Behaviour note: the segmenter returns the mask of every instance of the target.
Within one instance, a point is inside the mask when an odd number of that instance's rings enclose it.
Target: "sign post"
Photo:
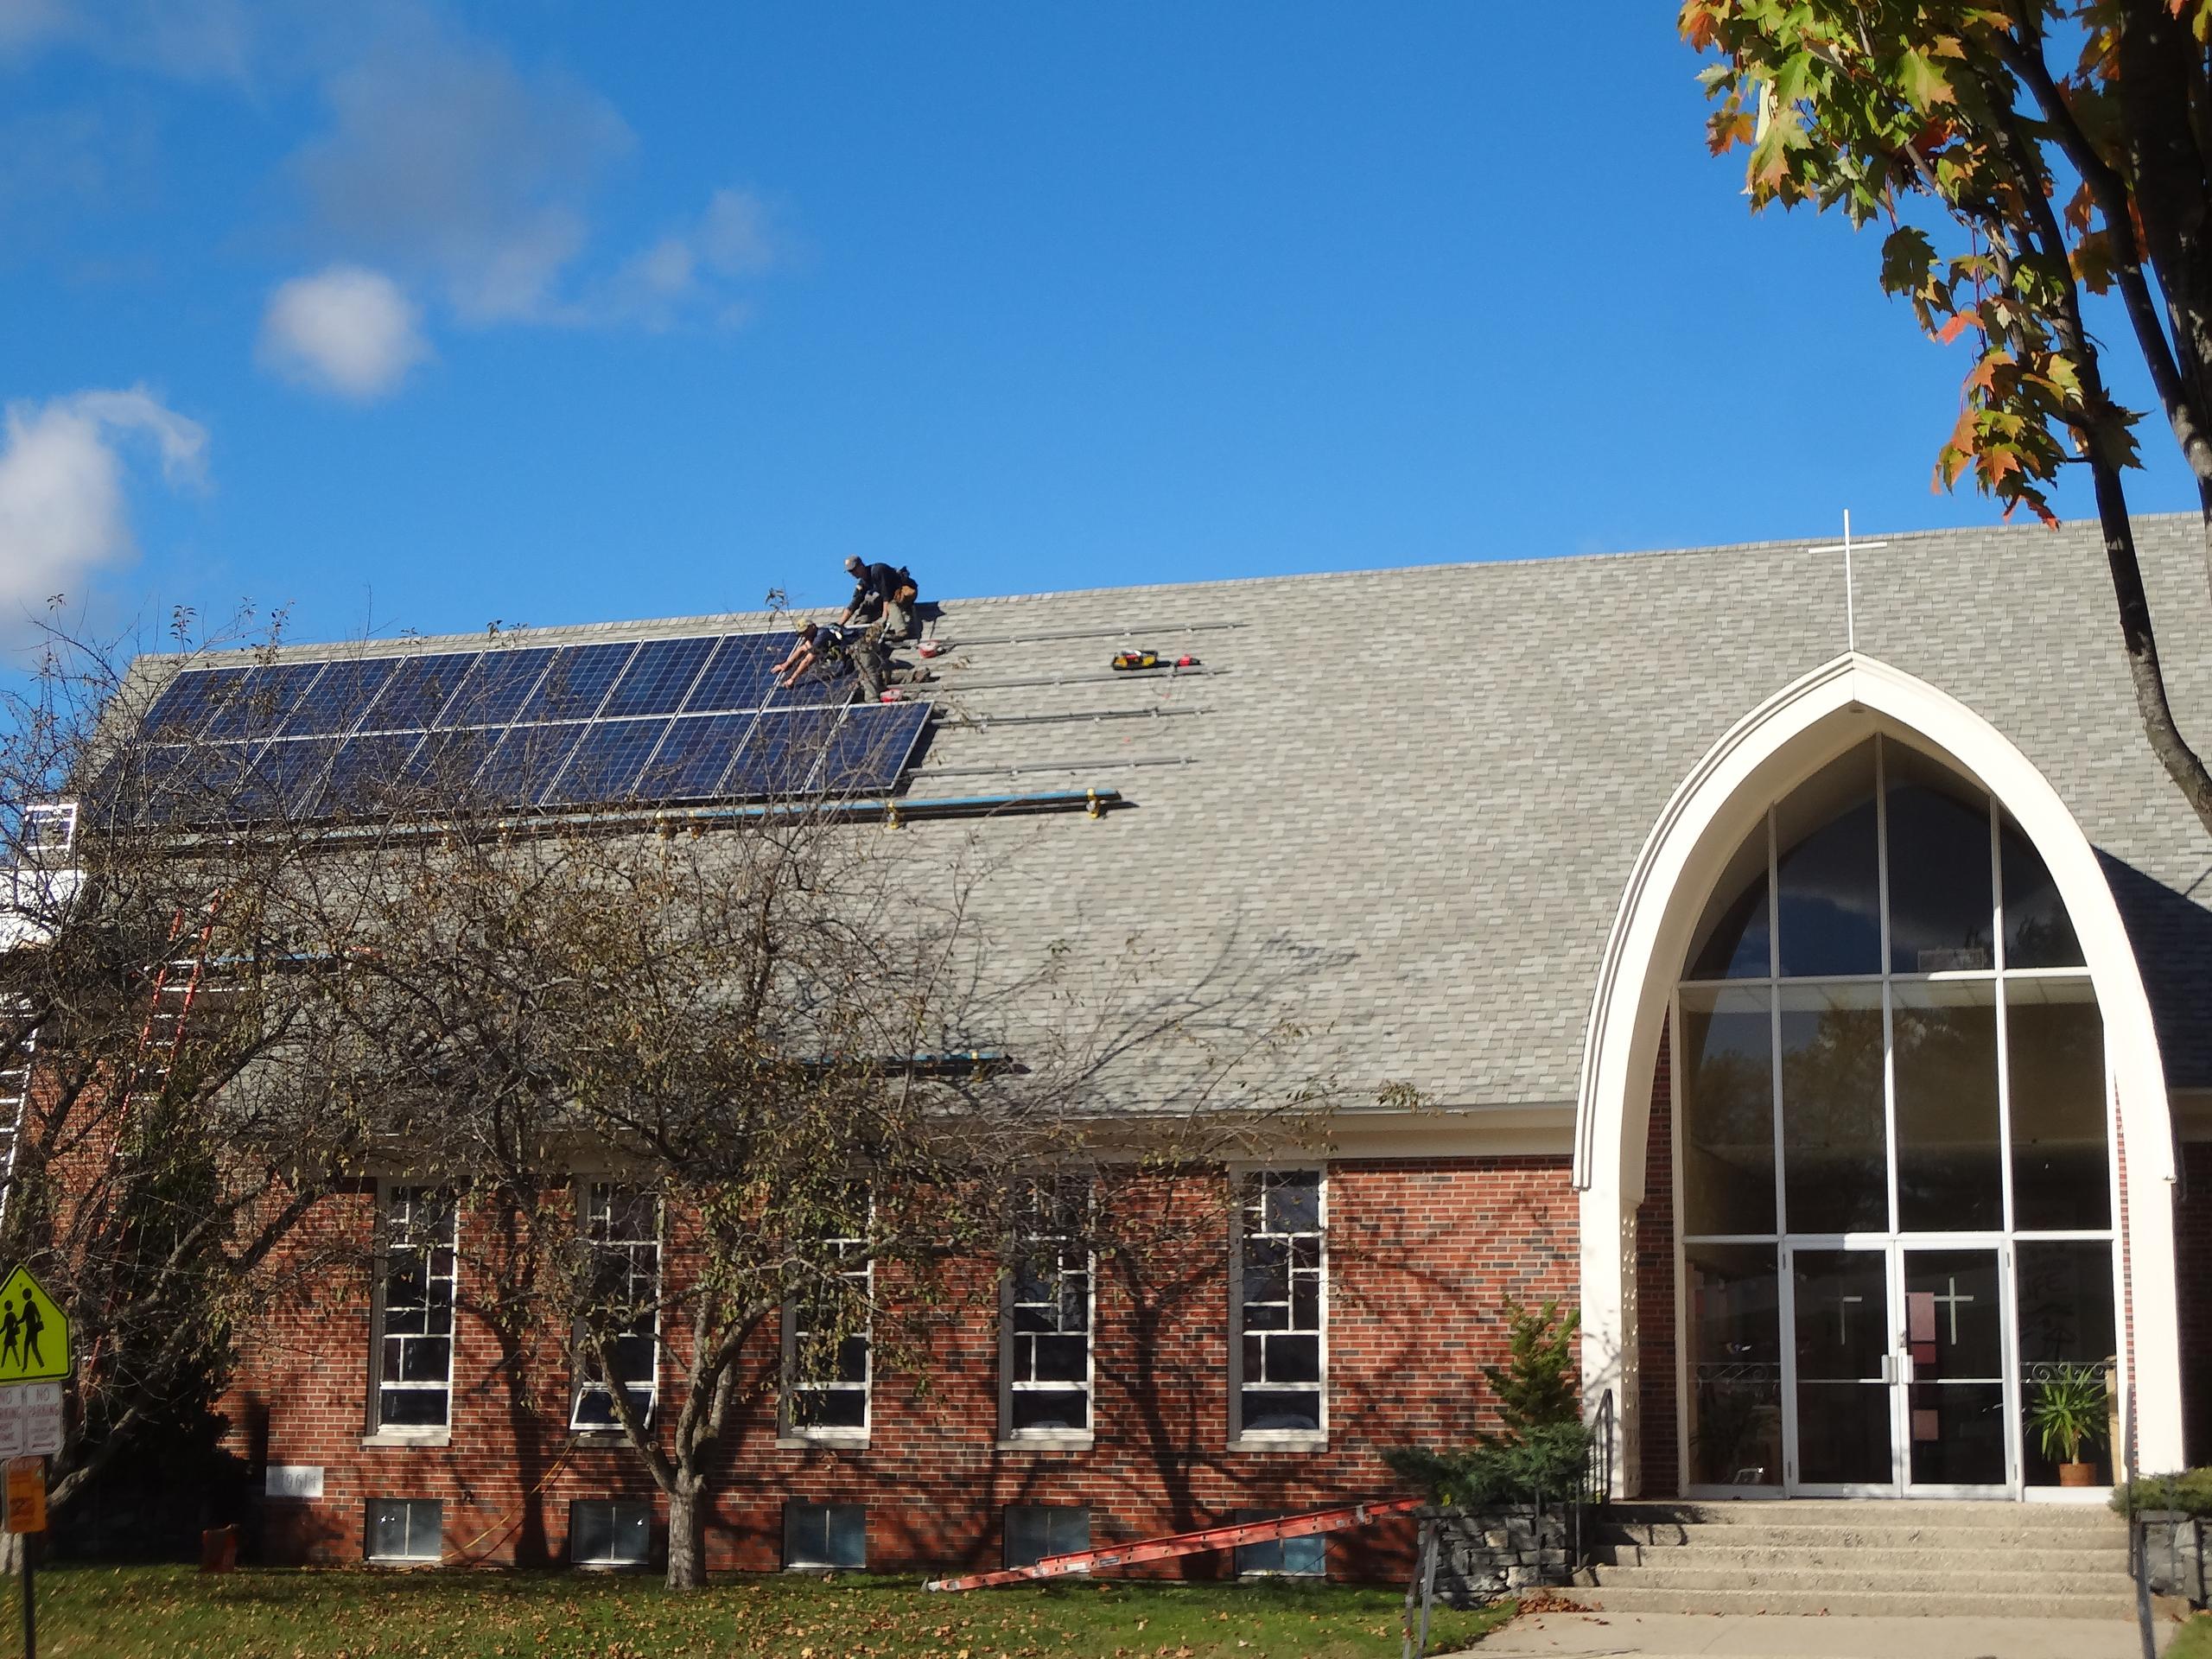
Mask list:
[[[37,1535],[47,1529],[45,1458],[63,1449],[63,1384],[73,1368],[69,1319],[24,1267],[18,1265],[0,1285],[0,1458],[6,1458],[4,1532],[20,1538],[24,1659],[36,1659],[34,1562]]]

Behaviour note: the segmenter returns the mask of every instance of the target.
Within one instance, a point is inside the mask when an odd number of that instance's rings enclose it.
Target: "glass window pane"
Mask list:
[[[571,1505],[570,1558],[578,1562],[595,1562],[607,1560],[613,1550],[613,1506],[604,1502],[579,1501]]]
[[[2004,899],[2006,966],[2012,968],[2082,966],[2085,963],[2079,941],[2046,865],[2009,814],[2000,819],[2000,861]]]
[[[2089,1229],[2111,1225],[2101,1018],[2087,981],[2029,980],[2007,982],[2008,1071],[2016,1227],[2024,1230]]]
[[[1243,1428],[1249,1432],[1268,1431],[1319,1431],[1320,1406],[1319,1392],[1308,1390],[1245,1390],[1239,1402]]]
[[[1684,1246],[1684,1284],[1688,1302],[1690,1478],[1700,1484],[1777,1485],[1783,1473],[1780,1398],[1780,1333],[1776,1254],[1773,1247],[1690,1243]]]
[[[2040,1389],[2093,1367],[2107,1367],[2117,1354],[2112,1248],[2107,1242],[2022,1242],[2015,1247],[2019,1355],[2023,1369],[2021,1405],[2024,1414],[2032,1411]],[[2024,1471],[2029,1484],[2056,1485],[2058,1460],[2044,1451],[2038,1432],[2023,1425]],[[2082,1459],[2094,1464],[2097,1484],[2110,1483],[2113,1437],[2108,1420],[2104,1433],[2076,1448]]]
[[[1798,977],[1878,973],[1881,966],[1873,746],[1870,741],[1830,765],[1789,797],[1776,810],[1778,885],[1778,940],[1782,975]]]
[[[1887,1230],[1889,1222],[1880,993],[1878,985],[1783,988],[1781,1016],[1785,1225],[1797,1234]]]
[[[1739,848],[1719,881],[1694,935],[1687,978],[1700,980],[1726,978],[1766,978],[1771,971],[1767,825],[1764,815],[1758,826]]]
[[[1013,1392],[1011,1402],[1011,1424],[1015,1430],[1046,1429],[1085,1430],[1089,1427],[1087,1395],[1081,1389],[1022,1389]]]
[[[866,1566],[866,1510],[858,1504],[836,1504],[827,1506],[827,1558],[830,1563],[841,1567],[859,1568]]]
[[[1010,1567],[1033,1565],[1046,1556],[1074,1553],[1090,1548],[1090,1515],[1087,1507],[1077,1505],[1009,1505],[1006,1512],[1006,1565]]]
[[[1953,982],[1945,983],[1898,983],[1893,987],[1892,1033],[1900,1227],[1914,1230],[1996,1230],[2004,1225],[1993,982]]]
[[[1884,744],[1887,822],[1891,962],[1893,973],[1916,974],[1992,968],[1995,898],[1992,875],[1988,797],[1931,759],[1896,742]]]
[[[1681,1151],[1685,1234],[1762,1234],[1774,1231],[1772,1042],[1769,992],[1746,989],[1681,992],[1681,1122],[1676,1141]]]
[[[402,1500],[378,1498],[370,1500],[368,1553],[372,1558],[403,1559],[407,1552],[408,1518],[406,1503]]]

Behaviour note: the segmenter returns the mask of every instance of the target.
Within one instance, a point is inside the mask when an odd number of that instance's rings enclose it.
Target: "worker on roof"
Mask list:
[[[880,620],[885,624],[885,638],[892,643],[913,638],[912,608],[918,595],[917,585],[906,568],[865,562],[855,556],[847,558],[844,569],[855,579],[855,590],[841,622],[843,626]]]
[[[881,641],[883,625],[880,622],[870,626],[864,634],[848,638],[838,626],[823,626],[810,621],[801,624],[793,649],[774,668],[779,689],[791,689],[810,672],[826,683],[835,682],[849,669],[856,675],[863,696],[871,701],[880,699],[887,685],[887,661]]]

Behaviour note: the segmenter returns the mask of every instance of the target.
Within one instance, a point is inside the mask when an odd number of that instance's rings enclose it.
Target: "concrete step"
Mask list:
[[[2133,1602],[2133,1586],[2125,1573],[2077,1571],[2037,1572],[1990,1566],[1962,1567],[1948,1557],[1930,1558],[1916,1567],[1769,1566],[1722,1567],[1668,1564],[1599,1568],[1595,1574],[1598,1587],[1609,1593],[1622,1590],[1740,1591],[1779,1592],[1816,1598],[1831,1593],[1923,1593],[2011,1597],[2023,1605],[2071,1597]]]
[[[1721,1525],[1833,1524],[1878,1514],[1898,1524],[1939,1524],[1950,1527],[2010,1526],[2029,1517],[2037,1525],[2094,1529],[2124,1527],[2122,1521],[2102,1503],[2022,1503],[1975,1500],[1796,1499],[1765,1501],[1630,1500],[1606,1505],[1607,1516],[1623,1521]]]
[[[2139,1637],[2132,1619],[1937,1617],[1934,1618],[1772,1617],[1733,1619],[1675,1614],[1616,1611],[1592,1616],[1556,1613],[1523,1617],[1490,1636],[1467,1659],[1616,1659],[1628,1654],[1648,1659],[2140,1659]],[[2164,1623],[2158,1630],[2161,1646],[2172,1638],[2175,1626]]]
[[[1757,1536],[1736,1539],[1700,1533],[1698,1541],[1688,1544],[1650,1545],[1628,1541],[1599,1543],[1592,1553],[1600,1569],[1669,1566],[1709,1570],[1800,1567],[1872,1573],[1921,1568],[1937,1560],[1960,1571],[2007,1570],[2042,1573],[2089,1572],[2126,1574],[2125,1538],[2116,1548],[2035,1548],[2019,1547],[1948,1548],[1936,1552],[1923,1547],[1886,1548],[1773,1542]]]
[[[1923,1523],[1863,1512],[1847,1520],[1778,1522],[1764,1525],[1606,1521],[1600,1522],[1592,1537],[1597,1543],[1653,1547],[1724,1547],[1734,1545],[1808,1548],[1855,1548],[1897,1549],[2008,1548],[2108,1553],[2126,1550],[2125,1525],[2089,1528],[2046,1525],[2031,1517],[2018,1516],[2010,1525],[1992,1523],[1968,1526]]]
[[[1576,1600],[1605,1612],[1796,1615],[1924,1618],[2018,1617],[2030,1605],[2037,1618],[2052,1620],[2114,1620],[2132,1617],[2134,1601],[2124,1588],[2096,1595],[2047,1595],[2038,1592],[2025,1602],[2022,1592],[1997,1593],[1920,1591],[1617,1588],[1603,1585],[1575,1591]]]

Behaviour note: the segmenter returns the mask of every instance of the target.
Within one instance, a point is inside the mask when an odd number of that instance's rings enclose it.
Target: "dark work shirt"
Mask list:
[[[858,575],[855,593],[849,608],[857,607],[871,598],[889,601],[903,584],[896,568],[885,563],[878,563],[866,565]]]

